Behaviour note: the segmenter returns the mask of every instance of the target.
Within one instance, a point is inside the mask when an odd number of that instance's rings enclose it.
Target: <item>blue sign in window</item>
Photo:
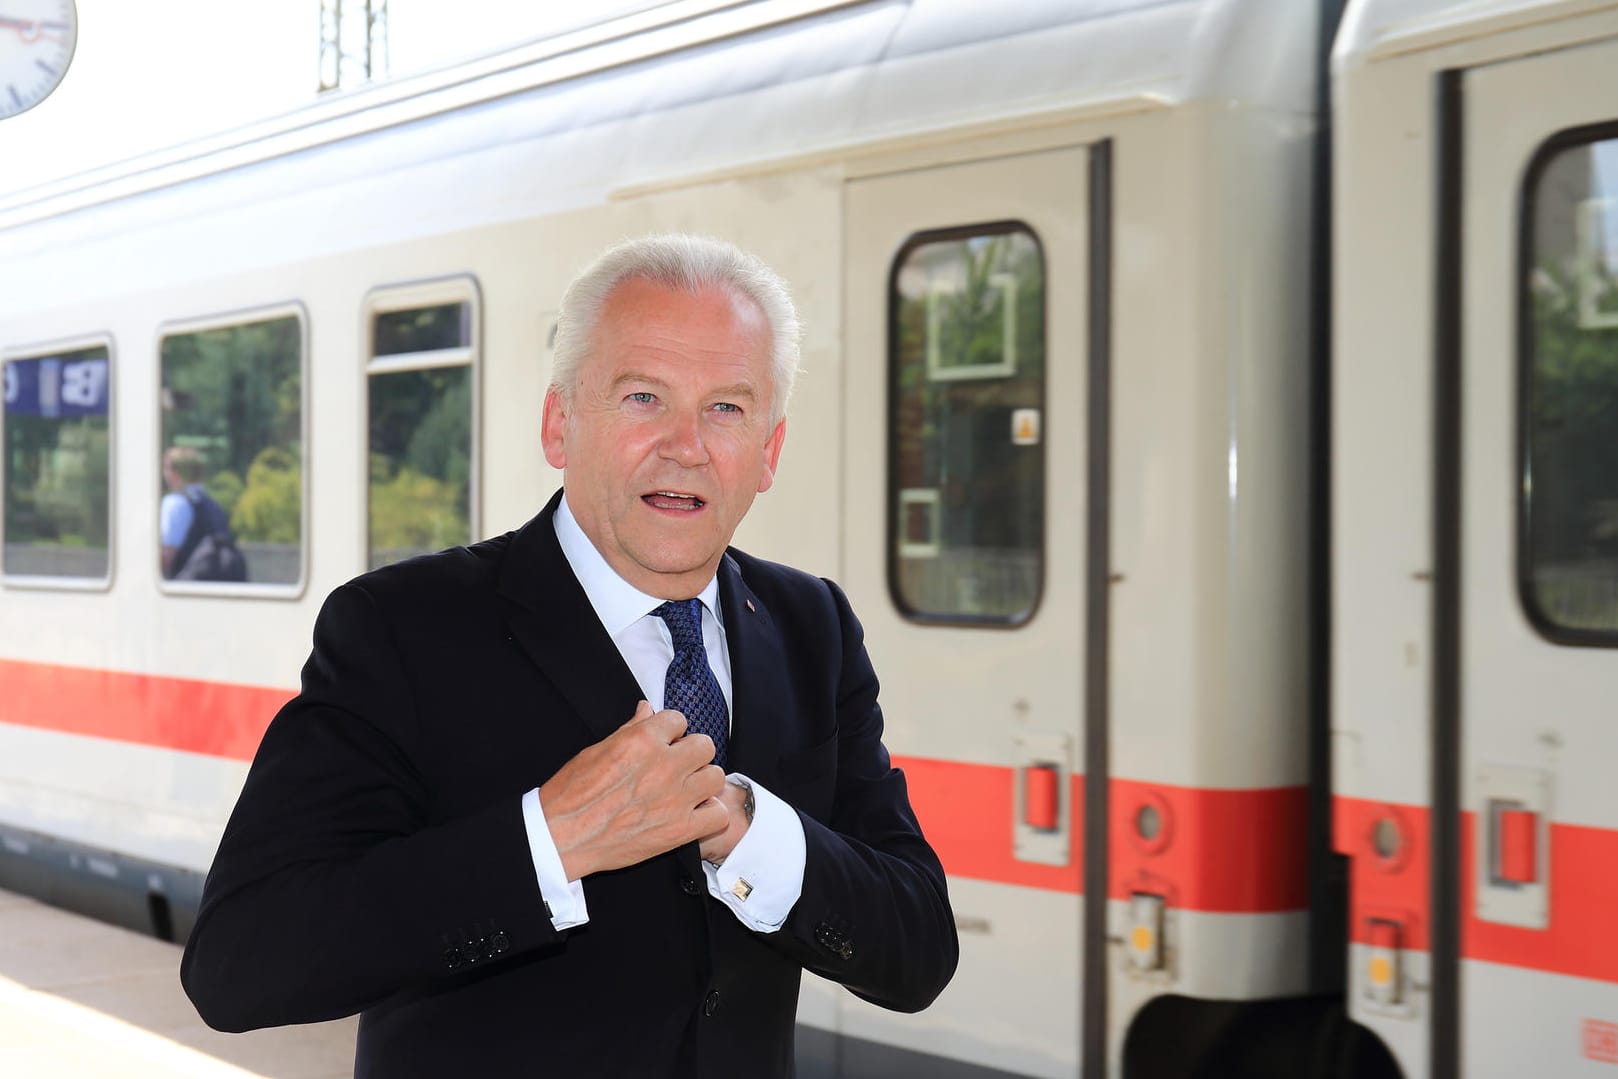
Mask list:
[[[46,357],[42,358],[7,361],[4,366],[4,406],[7,415],[63,418],[108,415],[108,360],[101,358],[78,358]]]

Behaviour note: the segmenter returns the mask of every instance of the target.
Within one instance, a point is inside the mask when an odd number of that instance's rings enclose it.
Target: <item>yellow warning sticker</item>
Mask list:
[[[1041,437],[1041,413],[1039,409],[1024,408],[1013,410],[1011,415],[1012,423],[1012,440],[1015,445],[1025,446],[1038,445]]]

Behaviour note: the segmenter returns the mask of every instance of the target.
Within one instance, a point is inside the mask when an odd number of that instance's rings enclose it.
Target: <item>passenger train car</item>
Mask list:
[[[949,874],[963,953],[956,981],[927,1013],[895,1016],[807,977],[799,1019],[803,1076],[1598,1076],[1618,1062],[1618,723],[1618,4],[1608,0],[1177,0],[678,0],[430,74],[344,93],[243,130],[0,200],[0,350],[5,376],[0,638],[0,883],[180,939],[259,735],[296,686],[316,610],[332,587],[380,563],[520,526],[555,488],[538,429],[556,303],[570,275],[611,240],[670,228],[723,235],[762,255],[794,284],[808,333],[778,481],[742,526],[738,546],[839,579],[853,599],[882,679],[888,741]],[[179,447],[225,510],[250,569],[246,583],[167,580],[160,571],[161,459]]]

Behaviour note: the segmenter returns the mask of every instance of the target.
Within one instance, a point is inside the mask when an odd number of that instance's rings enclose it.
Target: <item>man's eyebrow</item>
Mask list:
[[[709,392],[708,396],[719,398],[739,398],[751,401],[758,399],[759,392],[752,382],[742,381],[719,387]],[[667,388],[668,382],[653,375],[631,371],[618,375],[611,384],[612,390],[617,390],[629,384],[637,384],[659,389]]]
[[[617,376],[611,384],[611,388],[615,390],[631,383],[636,383],[659,388],[666,387],[667,383],[663,380],[650,375],[633,371],[628,371]]]

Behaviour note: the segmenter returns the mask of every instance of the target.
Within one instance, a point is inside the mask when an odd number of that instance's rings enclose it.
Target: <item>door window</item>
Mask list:
[[[1038,605],[1043,571],[1044,496],[1045,328],[1043,253],[1034,232],[1017,223],[915,235],[897,254],[890,280],[890,589],[899,608],[914,619],[953,623],[1025,623]]]

